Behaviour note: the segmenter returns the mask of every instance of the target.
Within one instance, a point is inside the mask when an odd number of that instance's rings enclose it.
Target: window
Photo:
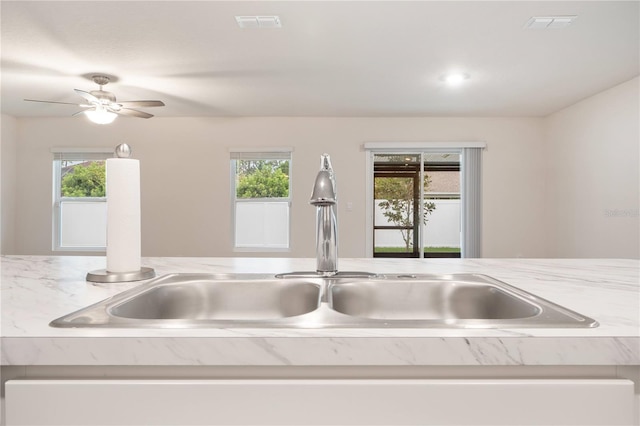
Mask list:
[[[111,149],[86,150],[64,149],[53,149],[53,251],[104,251],[106,247],[106,230],[107,218],[106,209],[105,160],[113,156]]]
[[[367,167],[368,171],[367,218],[369,232],[367,236],[367,248],[373,257],[480,257],[481,207],[480,203],[481,177],[481,153],[484,143],[465,143],[399,144],[369,143],[364,145],[368,152]]]
[[[234,248],[241,250],[263,251],[274,250],[285,250],[289,249],[291,190],[291,184],[290,175],[292,163],[290,150],[286,151],[262,152],[231,152],[231,190],[233,202],[234,240]]]

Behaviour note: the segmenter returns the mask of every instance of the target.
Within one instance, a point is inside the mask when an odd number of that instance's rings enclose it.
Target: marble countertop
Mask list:
[[[362,270],[379,273],[424,273],[431,274],[476,273],[485,274],[595,319],[601,324],[598,328],[530,329],[161,329],[65,329],[48,327],[50,321],[133,287],[141,283],[94,284],[85,281],[86,272],[105,268],[105,257],[2,256],[1,261],[2,365],[155,365],[278,366],[347,365],[352,366],[453,365],[640,365],[640,305],[639,262],[635,260],[595,259],[340,259],[340,270]],[[276,273],[315,269],[315,259],[283,258],[145,258],[142,265],[154,268],[158,276],[178,272],[231,273]]]

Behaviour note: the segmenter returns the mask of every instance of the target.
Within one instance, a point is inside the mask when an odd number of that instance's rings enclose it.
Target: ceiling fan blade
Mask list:
[[[40,100],[28,99],[24,99],[24,101],[36,102],[47,103],[62,104],[78,106],[83,106],[76,103],[72,103],[55,101]]]
[[[162,101],[156,100],[141,100],[139,101],[131,101],[117,102],[122,108],[141,107],[161,107],[166,105]]]
[[[101,103],[100,99],[99,99],[90,93],[79,89],[74,89],[75,92],[90,102],[99,104]]]
[[[77,116],[81,114],[83,114],[88,110],[82,110],[84,111],[79,111],[73,114],[72,113],[72,117]]]
[[[120,115],[130,116],[147,119],[153,117],[153,115],[148,113],[132,109],[129,109],[123,108],[117,111],[112,111]]]

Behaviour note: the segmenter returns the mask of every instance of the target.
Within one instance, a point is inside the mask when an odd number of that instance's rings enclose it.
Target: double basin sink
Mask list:
[[[353,273],[343,273],[325,279],[312,273],[285,274],[281,276],[249,274],[191,274],[183,273],[163,276],[88,307],[52,321],[50,325],[56,327],[199,328],[485,328],[597,327],[596,321],[490,277],[476,274],[430,275],[381,275]]]

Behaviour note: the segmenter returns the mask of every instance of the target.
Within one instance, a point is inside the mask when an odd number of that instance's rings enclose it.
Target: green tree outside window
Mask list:
[[[236,162],[236,174],[237,178],[236,195],[237,199],[260,198],[285,198],[289,196],[289,161],[285,160],[240,160]]]
[[[64,197],[105,197],[106,193],[106,173],[104,161],[92,161],[92,162],[77,164],[69,167],[70,170],[62,177],[61,186],[61,195]]]
[[[412,250],[413,242],[414,212],[416,203],[414,199],[414,183],[412,178],[401,178],[394,177],[390,178],[375,178],[374,195],[375,199],[382,200],[377,204],[382,209],[382,213],[387,220],[397,226],[406,227],[410,229],[400,229],[407,253]],[[422,211],[423,215],[422,220],[425,225],[429,216],[436,208],[435,203],[425,200]],[[425,192],[431,182],[429,177],[425,174],[424,178],[423,187]]]

